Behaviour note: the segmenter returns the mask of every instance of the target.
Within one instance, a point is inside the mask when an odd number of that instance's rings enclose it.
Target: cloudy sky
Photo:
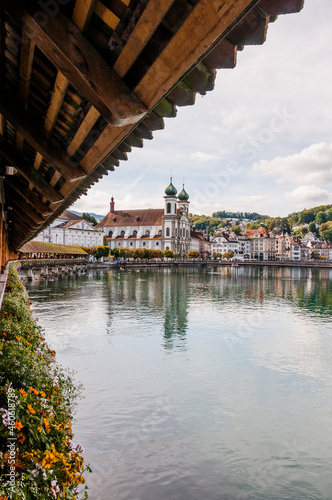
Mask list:
[[[210,215],[216,210],[253,211],[274,216],[284,216],[292,212],[322,204],[332,203],[332,32],[331,28],[332,0],[305,0],[305,5],[301,13],[278,17],[276,22],[269,25],[266,42],[261,46],[248,46],[238,53],[236,69],[218,71],[215,89],[203,97],[197,95],[195,105],[178,109],[177,118],[166,119],[165,130],[155,132],[153,141],[144,141],[144,149],[133,149],[127,162],[121,162],[120,167],[104,178],[70,208],[75,210],[107,214],[111,195],[115,197],[116,209],[162,208],[164,191],[172,171],[174,185],[181,191],[183,178],[191,203],[190,209],[193,213]]]

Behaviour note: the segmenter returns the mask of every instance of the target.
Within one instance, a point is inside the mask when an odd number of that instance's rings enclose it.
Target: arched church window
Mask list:
[[[170,234],[170,230],[168,226],[166,229],[166,236],[168,236],[169,238]]]
[[[137,236],[137,230],[134,230],[133,232],[133,236]]]
[[[108,237],[112,237],[113,235],[113,231],[109,231],[108,233]]]
[[[167,203],[167,213],[170,214],[171,212],[171,203]]]
[[[162,230],[159,230],[158,233],[158,235],[162,235]]]
[[[125,231],[123,231],[125,230],[121,231],[120,236],[123,237],[125,236]]]
[[[150,236],[150,231],[148,230],[146,230],[145,233],[146,236]]]

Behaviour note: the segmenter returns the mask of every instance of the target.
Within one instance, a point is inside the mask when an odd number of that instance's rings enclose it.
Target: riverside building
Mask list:
[[[189,196],[183,187],[182,191],[177,195],[177,190],[174,186],[171,177],[169,186],[165,189],[164,204],[164,209],[158,209],[120,210],[115,210],[115,202],[113,196],[111,199],[109,212],[96,227],[101,230],[106,234],[108,240],[108,244],[111,249],[120,248],[138,249],[139,248],[165,250],[170,250],[177,254],[187,254],[191,250],[190,245],[191,241],[189,213]]]
[[[39,233],[33,241],[37,241],[47,243],[73,245],[88,247],[99,246],[103,246],[103,232],[81,217],[67,210],[65,210],[50,226]]]

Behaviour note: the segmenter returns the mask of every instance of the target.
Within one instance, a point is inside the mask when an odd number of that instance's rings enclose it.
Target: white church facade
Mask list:
[[[164,204],[164,209],[120,210],[115,210],[115,204],[113,196],[110,205],[110,211],[96,227],[101,230],[106,234],[110,249],[123,248],[136,249],[141,248],[163,250],[170,250],[177,254],[187,254],[190,250],[190,241],[189,196],[184,189],[177,196],[177,191],[173,184],[171,178],[169,186],[165,189]]]
[[[81,217],[67,210],[65,210],[49,227],[40,232],[34,240],[44,242],[56,244],[61,244],[82,246],[89,247],[98,246],[102,246],[104,233],[95,226],[85,220]]]

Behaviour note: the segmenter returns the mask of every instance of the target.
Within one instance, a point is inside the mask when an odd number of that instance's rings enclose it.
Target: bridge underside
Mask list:
[[[194,105],[196,93],[203,94],[213,89],[217,69],[234,67],[238,50],[249,44],[261,44],[265,41],[268,23],[274,21],[279,14],[298,12],[303,7],[303,0],[43,0],[0,0],[0,121],[1,199],[1,266],[26,242],[35,236],[100,179],[114,170],[134,147],[142,147],[144,139],[152,139],[153,131],[164,128],[164,117],[175,117],[177,106]]]

